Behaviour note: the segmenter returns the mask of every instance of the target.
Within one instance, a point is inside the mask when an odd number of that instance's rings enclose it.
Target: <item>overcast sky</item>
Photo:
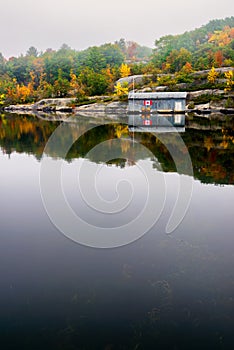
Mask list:
[[[35,46],[40,52],[49,48],[58,49],[64,43],[77,50],[81,50],[88,47],[114,41],[122,38],[135,41],[142,45],[154,47],[154,41],[164,35],[169,34],[177,34],[197,28],[211,20],[228,17],[234,15],[234,0],[197,0],[193,1],[183,0],[145,0],[141,1],[137,0],[46,0],[0,0],[0,51],[7,58],[24,54],[30,46]]]

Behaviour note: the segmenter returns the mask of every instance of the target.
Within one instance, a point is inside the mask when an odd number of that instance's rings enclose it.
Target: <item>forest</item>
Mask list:
[[[156,85],[166,85],[180,83],[192,83],[194,71],[209,70],[208,81],[208,86],[214,84],[217,74],[214,68],[227,67],[234,67],[234,16],[225,19],[213,20],[200,28],[178,35],[167,35],[156,40],[154,49],[139,45],[138,43],[121,38],[113,43],[106,43],[100,46],[94,46],[82,51],[76,51],[64,43],[58,51],[49,48],[44,52],[39,52],[35,47],[31,46],[25,54],[7,59],[0,53],[0,105],[4,106],[19,103],[31,103],[44,98],[55,97],[73,97],[78,105],[86,100],[88,96],[122,94],[126,94],[130,86],[122,86],[115,83],[119,78],[137,74],[151,76],[151,81]],[[224,76],[227,89],[232,89],[233,83],[233,73],[231,71]]]

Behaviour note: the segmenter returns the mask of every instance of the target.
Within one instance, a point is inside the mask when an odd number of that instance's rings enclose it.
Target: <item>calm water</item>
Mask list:
[[[185,148],[189,151],[193,167],[193,177],[184,172],[178,173],[172,156],[163,143],[158,128],[159,123],[144,123],[144,127],[156,125],[155,135],[136,125],[129,126],[117,123],[105,125],[94,119],[78,118],[72,123],[67,123],[70,134],[62,133],[58,141],[59,149],[73,136],[72,145],[64,160],[53,148],[48,148],[43,156],[44,146],[61,122],[42,120],[35,117],[5,115],[0,118],[0,293],[0,341],[3,349],[209,349],[232,349],[234,340],[234,217],[233,213],[234,187],[234,121],[232,115],[220,121],[203,118],[187,118],[185,127],[179,134],[185,145],[182,149],[173,149],[182,164],[186,155]],[[87,222],[104,229],[124,225],[140,215],[143,203],[147,200],[147,189],[141,167],[149,168],[154,179],[155,205],[148,209],[159,218],[140,239],[121,247],[109,249],[98,249],[79,244],[68,238],[52,223],[43,205],[39,178],[44,158],[54,165],[62,162],[64,185],[63,190],[74,213]],[[183,178],[190,180],[193,187],[189,208],[179,226],[170,234],[165,233],[165,229],[178,193],[178,185]],[[127,204],[125,210],[115,213],[98,212],[89,207],[82,196],[91,201],[89,194],[95,190],[90,175],[95,174],[99,193],[111,209],[118,196],[115,184],[125,178],[136,186],[131,190],[123,182],[119,189],[119,194]],[[77,171],[83,165],[82,184],[79,193]],[[167,133],[166,140],[173,145],[176,133]],[[162,200],[161,195],[166,195],[161,212],[157,205]],[[51,181],[51,198],[57,198]],[[100,144],[104,146],[93,153],[94,147]]]

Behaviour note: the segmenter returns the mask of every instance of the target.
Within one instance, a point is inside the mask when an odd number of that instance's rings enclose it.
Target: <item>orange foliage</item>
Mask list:
[[[211,33],[208,42],[212,42],[221,47],[225,46],[229,44],[233,38],[234,32],[234,28],[232,27],[231,29],[229,26],[225,26],[223,30],[215,31],[212,35]]]
[[[218,50],[220,51],[217,51],[214,55],[215,64],[216,66],[221,67],[223,62],[223,55],[222,51]]]

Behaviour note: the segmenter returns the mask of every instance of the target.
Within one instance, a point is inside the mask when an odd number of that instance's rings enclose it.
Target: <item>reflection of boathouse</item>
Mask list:
[[[134,114],[129,113],[128,118],[128,127],[129,131],[134,132],[134,131],[139,132],[157,132],[155,133],[164,132],[185,132],[185,114],[165,114],[161,115],[157,114],[150,115],[150,114]]]
[[[170,112],[175,113],[180,113],[185,111],[186,107],[186,100],[187,92],[155,92],[147,93],[135,92],[131,91],[128,96],[128,111],[135,113],[166,113]]]

